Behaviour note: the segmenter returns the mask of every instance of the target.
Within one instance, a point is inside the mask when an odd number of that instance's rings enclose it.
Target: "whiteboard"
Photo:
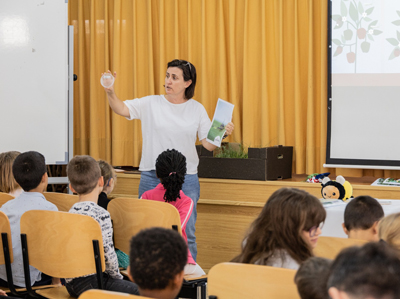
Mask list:
[[[68,57],[68,2],[64,0],[0,0],[0,125],[1,129],[0,152],[14,150],[22,152],[32,150],[40,152],[45,156],[46,164],[67,164],[69,159],[69,133],[70,121],[68,88],[69,90]]]

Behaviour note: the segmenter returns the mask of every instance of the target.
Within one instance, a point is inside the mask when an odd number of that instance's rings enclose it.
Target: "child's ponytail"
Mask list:
[[[182,186],[184,182],[186,171],[186,158],[178,151],[173,149],[171,150],[167,150],[161,153],[158,157],[156,163],[156,173],[162,184],[166,190],[164,197],[165,202],[171,202],[176,201],[177,198],[180,198],[180,191],[182,190]]]

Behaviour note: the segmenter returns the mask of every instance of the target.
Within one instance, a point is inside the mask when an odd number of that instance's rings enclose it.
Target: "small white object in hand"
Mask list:
[[[104,88],[108,88],[112,86],[114,83],[115,78],[114,77],[111,73],[104,73],[101,78],[100,80],[101,84]]]

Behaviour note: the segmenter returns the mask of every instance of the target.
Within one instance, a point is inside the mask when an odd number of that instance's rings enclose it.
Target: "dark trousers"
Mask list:
[[[32,285],[35,286],[50,285],[52,282],[52,277],[47,275],[43,273],[41,273],[41,280],[39,281],[37,281]],[[8,283],[8,282],[0,278],[0,287],[4,287],[9,288]],[[14,285],[15,288],[23,288],[22,286],[18,286]]]
[[[96,274],[85,277],[82,277],[73,279],[70,283],[66,283],[66,287],[70,295],[74,297],[78,297],[87,290],[92,289],[99,289]],[[125,280],[121,279],[116,279],[112,278],[107,274],[103,272],[103,285],[105,290],[113,291],[130,294],[139,295],[139,293],[137,285],[130,281]]]

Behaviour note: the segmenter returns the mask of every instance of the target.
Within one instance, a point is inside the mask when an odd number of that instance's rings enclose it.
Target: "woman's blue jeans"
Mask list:
[[[200,187],[198,178],[197,174],[186,174],[184,183],[182,189],[186,196],[190,197],[194,201],[194,206],[192,214],[188,222],[186,227],[186,231],[188,242],[188,246],[193,258],[196,262],[197,254],[197,247],[195,233],[195,225],[197,217],[197,203],[199,199],[200,193]],[[157,178],[155,170],[149,171],[141,171],[141,177],[139,187],[139,199],[144,192],[154,189],[161,181]]]

